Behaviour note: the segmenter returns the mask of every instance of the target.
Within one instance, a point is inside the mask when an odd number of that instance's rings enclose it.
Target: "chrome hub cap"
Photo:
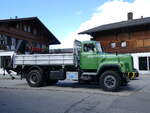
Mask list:
[[[38,82],[38,78],[36,74],[34,72],[30,77],[30,81],[32,84],[36,84]]]
[[[114,76],[110,75],[109,75],[107,76],[106,76],[104,80],[104,84],[107,88],[111,88],[115,87],[116,83],[116,80]]]

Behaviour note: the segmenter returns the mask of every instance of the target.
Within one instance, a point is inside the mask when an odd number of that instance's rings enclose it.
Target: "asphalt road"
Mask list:
[[[130,82],[128,86],[124,87],[122,87],[120,92],[105,92],[101,90],[98,86],[93,84],[91,85],[80,85],[75,82],[66,81],[64,82],[59,82],[57,85],[38,88],[31,88],[27,85],[25,80],[16,80],[0,79],[0,113],[150,113],[150,76],[146,75],[148,76],[143,76],[138,78],[138,80],[134,80]]]

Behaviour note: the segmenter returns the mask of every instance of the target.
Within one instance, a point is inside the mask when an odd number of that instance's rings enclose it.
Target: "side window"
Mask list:
[[[112,48],[116,48],[116,44],[117,43],[113,42],[111,43],[110,44],[111,49]]]
[[[84,52],[95,52],[96,50],[95,46],[92,44],[84,44],[84,48],[83,46]]]
[[[125,41],[121,42],[121,47],[127,47],[127,43],[128,42]]]
[[[147,63],[148,65],[147,61],[147,57],[139,57],[139,70],[148,70],[148,66]]]

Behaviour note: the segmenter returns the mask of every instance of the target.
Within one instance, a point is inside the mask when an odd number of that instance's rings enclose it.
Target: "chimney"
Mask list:
[[[134,13],[130,12],[128,14],[128,21],[131,20],[133,20],[133,14]]]

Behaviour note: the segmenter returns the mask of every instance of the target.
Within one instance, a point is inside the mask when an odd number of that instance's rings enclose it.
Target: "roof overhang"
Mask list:
[[[146,26],[150,26],[150,17],[147,18],[137,19],[126,21],[125,21],[114,23],[103,25],[90,29],[79,33],[80,34],[87,34],[92,35],[98,33],[108,32],[111,31],[109,32],[113,31],[126,30],[124,31],[128,30],[132,30],[136,29],[135,30],[139,28],[139,27]]]
[[[60,44],[60,41],[50,32],[52,31],[48,31],[50,30],[37,18],[39,17],[29,17],[27,18],[23,18],[9,19],[0,20],[0,23],[10,23],[15,22],[28,21],[35,21],[41,28],[42,29],[44,30],[47,35],[50,39],[48,43],[49,44]]]

